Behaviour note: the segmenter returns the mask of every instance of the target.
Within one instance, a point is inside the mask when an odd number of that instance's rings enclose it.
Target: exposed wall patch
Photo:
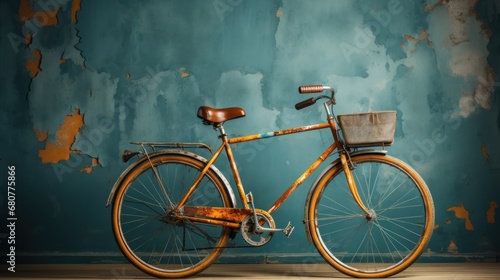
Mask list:
[[[279,7],[276,13],[276,16],[279,18],[283,16],[283,12],[281,7]]]
[[[81,0],[73,0],[72,5],[72,21],[73,23],[77,23],[78,22],[77,17],[77,13],[80,11],[81,7]]]
[[[57,163],[62,160],[68,160],[70,157],[71,147],[75,140],[76,135],[78,134],[80,129],[83,125],[83,119],[84,115],[80,114],[80,110],[76,109],[73,115],[66,116],[64,122],[60,126],[56,134],[56,138],[54,142],[47,142],[45,149],[39,150],[39,156],[42,160],[42,163]]]
[[[487,215],[487,223],[491,223],[491,224],[495,223],[495,212],[498,207],[498,206],[497,202],[492,200],[491,202],[490,200],[490,206],[486,213]]]
[[[27,46],[31,45],[33,37],[32,39],[32,33],[26,33],[25,36],[25,43]]]
[[[36,138],[41,142],[45,141],[48,137],[48,132],[46,131],[42,131],[35,129],[33,129],[35,133]]]
[[[489,155],[486,150],[486,148],[484,144],[484,142],[481,147],[481,152],[483,156],[486,160],[487,162],[489,158]]]
[[[458,253],[458,247],[454,241],[452,240],[451,239],[447,250],[449,254],[450,253]]]
[[[33,11],[30,5],[29,0],[21,0],[19,8],[19,18],[22,23],[29,19],[36,18],[40,24],[47,26],[57,25],[58,23],[57,15],[60,9],[60,8],[54,10],[46,11]]]
[[[180,74],[181,72],[181,77],[184,78],[189,77],[189,73],[187,72],[185,67],[181,67],[178,71],[179,71]]]
[[[410,52],[414,52],[416,49],[418,43],[422,41],[426,42],[427,46],[432,47],[432,44],[429,38],[429,34],[428,34],[427,30],[422,30],[418,35],[416,38],[410,35],[406,35],[404,36],[406,40],[414,45],[414,49]]]
[[[26,61],[26,68],[30,73],[32,78],[36,77],[36,75],[40,72],[41,58],[41,53],[39,49],[38,49],[31,51],[32,57],[32,59]]]
[[[92,161],[90,166],[85,166],[84,168],[80,169],[80,172],[89,174],[92,173],[94,167],[96,167],[101,166],[99,162],[98,158],[92,158]]]
[[[449,36],[445,42],[446,51],[451,54],[451,59],[449,63],[449,67],[452,73],[457,76],[463,78],[464,88],[459,104],[460,111],[456,113],[465,118],[479,108],[490,109],[492,102],[492,93],[494,92],[495,76],[492,68],[489,64],[488,60],[490,53],[488,49],[489,36],[493,33],[482,25],[482,19],[478,18],[476,11],[478,0],[467,0],[457,1],[441,0],[433,4],[427,4],[424,9],[429,13],[442,6],[445,9],[448,15]]]
[[[465,228],[468,230],[474,230],[473,224],[472,223],[469,217],[469,211],[465,208],[463,204],[459,206],[453,206],[448,208],[447,211],[452,211],[454,212],[456,217],[460,219],[464,219],[465,221]]]

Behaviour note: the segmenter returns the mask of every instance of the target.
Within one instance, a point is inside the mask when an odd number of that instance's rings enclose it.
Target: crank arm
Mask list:
[[[283,232],[288,238],[294,229],[294,228],[289,221],[287,226],[283,229],[271,228],[261,227],[259,224],[255,230],[256,233],[269,232]]]

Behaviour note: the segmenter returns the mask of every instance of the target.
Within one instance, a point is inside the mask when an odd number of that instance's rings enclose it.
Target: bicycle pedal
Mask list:
[[[293,227],[290,222],[289,222],[287,226],[286,226],[284,230],[283,228],[283,233],[285,234],[287,238],[290,236],[294,229],[294,225]]]

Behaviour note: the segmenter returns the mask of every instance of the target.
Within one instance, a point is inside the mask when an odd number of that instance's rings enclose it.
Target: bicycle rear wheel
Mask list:
[[[118,188],[112,210],[112,223],[115,238],[121,250],[127,259],[138,268],[144,272],[157,277],[168,278],[179,278],[191,276],[204,270],[219,256],[228,240],[230,233],[230,228],[193,222],[176,218],[172,211],[204,167],[204,163],[194,158],[180,154],[160,154],[139,164],[128,173]],[[198,206],[231,207],[231,198],[226,189],[224,182],[217,173],[210,168],[191,197],[185,205]],[[153,165],[158,175],[158,179],[152,167]]]
[[[307,210],[309,231],[316,247],[325,260],[335,268],[345,274],[355,277],[387,277],[402,271],[412,264],[421,254],[430,240],[434,225],[434,207],[431,195],[424,181],[411,167],[399,160],[389,156],[373,154],[352,156],[352,160],[356,167],[352,172],[360,197],[374,217],[368,218],[356,203],[348,187],[344,171],[341,164],[334,165],[319,178],[311,193]]]

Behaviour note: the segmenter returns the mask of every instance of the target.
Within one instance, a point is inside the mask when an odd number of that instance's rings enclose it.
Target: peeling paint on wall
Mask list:
[[[31,51],[32,59],[26,61],[26,68],[30,73],[32,78],[36,77],[39,72],[41,71],[40,67],[41,63],[41,53],[39,49],[38,49]]]
[[[85,166],[84,168],[80,169],[80,172],[89,174],[92,173],[94,167],[98,167],[101,166],[99,162],[98,158],[92,158],[92,161],[90,166]]]
[[[46,131],[40,131],[36,129],[33,129],[37,139],[41,142],[45,141],[48,137],[48,132]]]
[[[77,17],[77,13],[80,11],[81,7],[81,0],[73,0],[72,5],[72,14],[71,12],[72,17],[72,21],[73,23],[77,23],[78,22]]]
[[[486,147],[484,143],[483,143],[481,147],[481,151],[482,155],[486,160],[487,161],[488,161],[489,155],[486,150]]]
[[[489,53],[487,45],[491,31],[486,29],[478,18],[476,12],[476,6],[479,0],[471,0],[455,1],[441,0],[433,4],[426,5],[425,10],[428,12],[433,12],[441,7],[445,7],[449,20],[450,32],[449,37],[446,43],[448,50],[452,57],[449,66],[453,74],[457,76],[462,77],[467,84],[462,90],[462,96],[459,102],[460,112],[456,113],[463,117],[469,117],[477,108],[490,109],[492,100],[493,87],[495,83],[495,75],[487,60]]]
[[[282,7],[279,7],[276,13],[276,17],[280,18],[281,17],[283,16],[283,12],[281,8]]]
[[[458,247],[456,243],[452,240],[450,240],[450,242],[448,246],[447,251],[449,253],[458,253]]]
[[[469,211],[463,206],[465,205],[461,205],[459,206],[453,206],[447,209],[447,211],[453,211],[458,219],[462,219],[465,220],[465,227],[466,229],[471,231],[474,230],[474,227],[469,217]]]
[[[25,36],[25,43],[28,47],[32,42],[32,33],[26,33]]]
[[[432,44],[429,38],[429,34],[428,34],[427,30],[422,30],[418,35],[418,37],[416,38],[410,35],[405,35],[405,39],[410,43],[413,44],[414,48],[409,52],[412,53],[416,51],[417,45],[419,42],[424,41],[430,48],[432,45]]]
[[[45,149],[39,150],[39,156],[42,160],[42,163],[57,163],[62,160],[68,160],[70,157],[70,153],[72,152],[71,147],[75,140],[76,135],[78,134],[80,129],[84,124],[83,119],[84,115],[80,114],[80,110],[76,109],[73,115],[68,115],[60,126],[56,133],[56,137],[55,141],[51,142],[47,142]]]
[[[35,11],[31,8],[29,0],[21,0],[19,8],[19,17],[20,21],[24,23],[27,20],[34,18],[36,18],[40,24],[47,26],[58,25],[57,15],[60,9],[57,9],[49,11]]]

